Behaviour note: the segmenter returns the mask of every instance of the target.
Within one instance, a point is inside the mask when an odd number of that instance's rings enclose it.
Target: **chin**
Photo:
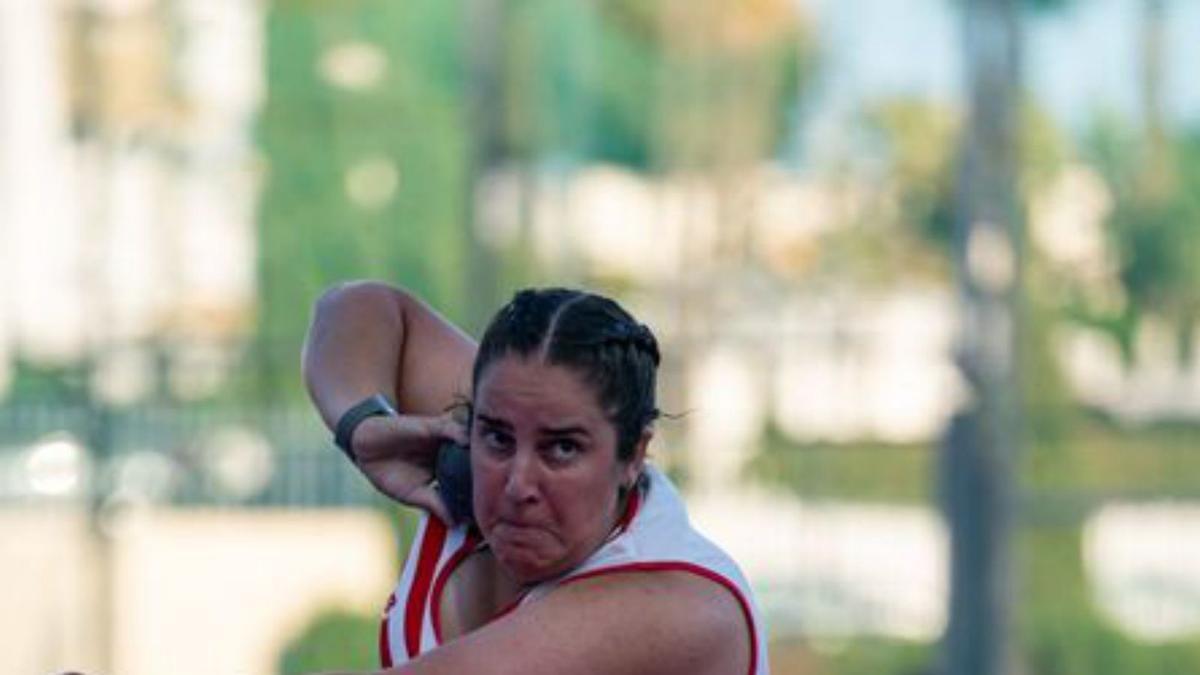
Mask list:
[[[499,563],[512,579],[523,585],[529,585],[557,575],[570,568],[560,561],[537,555],[536,552],[525,549],[498,549],[493,545],[493,551]]]
[[[501,551],[495,551],[499,563],[513,579],[523,584],[529,583],[543,579],[550,575],[549,565],[537,559],[530,556],[525,552]]]

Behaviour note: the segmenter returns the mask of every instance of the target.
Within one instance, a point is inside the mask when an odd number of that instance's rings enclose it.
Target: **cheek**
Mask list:
[[[503,488],[503,474],[493,465],[485,460],[479,458],[473,450],[471,456],[472,490],[473,507],[477,523],[483,525],[487,523],[494,512],[494,506]]]
[[[589,476],[581,480],[567,480],[561,481],[552,487],[549,501],[555,506],[560,522],[569,527],[591,529],[595,527],[604,527],[608,522],[617,500],[617,484],[606,477]]]

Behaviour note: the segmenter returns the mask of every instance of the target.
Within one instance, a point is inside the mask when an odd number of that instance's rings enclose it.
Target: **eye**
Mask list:
[[[509,452],[513,446],[513,437],[508,433],[500,429],[494,428],[483,428],[480,433],[480,437],[483,442],[483,446],[487,451],[498,454]]]
[[[581,454],[583,450],[583,446],[575,440],[568,438],[559,438],[552,441],[549,445],[546,453],[552,463],[566,463],[572,461]]]

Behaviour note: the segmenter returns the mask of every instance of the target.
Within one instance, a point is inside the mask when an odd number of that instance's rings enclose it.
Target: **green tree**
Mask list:
[[[341,3],[274,2],[267,13],[267,99],[257,133],[263,153],[257,355],[260,393],[273,397],[297,391],[295,357],[312,299],[327,285],[340,279],[371,276],[404,282],[472,326],[489,301],[470,302],[472,298],[497,295],[497,288],[529,280],[524,238],[506,255],[515,261],[515,276],[496,278],[485,248],[476,240],[475,187],[486,173],[509,161],[521,168],[523,205],[531,204],[534,167],[552,161],[566,167],[592,160],[618,161],[639,170],[679,164],[687,153],[693,166],[724,157],[762,158],[778,148],[799,84],[800,25],[791,4],[776,0],[696,6],[675,2],[564,3],[551,0],[475,0],[463,6],[432,1],[353,0]],[[679,46],[681,31],[701,26],[713,43]],[[687,80],[684,90],[664,85]]]
[[[340,280],[364,277],[386,278],[413,287],[452,315],[458,315],[464,293],[462,279],[464,226],[459,205],[465,200],[460,59],[451,46],[457,44],[459,18],[453,3],[419,0],[397,3],[384,0],[359,0],[343,3],[272,2],[266,18],[267,98],[257,131],[264,160],[260,211],[258,332],[256,348],[259,394],[269,399],[299,394],[296,358],[311,304],[323,287]]]
[[[318,614],[304,627],[302,631],[288,642],[278,660],[277,672],[281,675],[303,675],[321,671],[374,670],[379,664],[378,643],[379,617],[337,609],[328,609]]]
[[[619,0],[601,3],[563,3],[552,0],[527,0],[506,4],[504,30],[510,46],[505,55],[505,128],[512,155],[613,162],[641,170],[674,170],[686,158],[691,169],[706,166],[732,153],[758,159],[774,154],[783,138],[805,74],[812,67],[811,42],[792,3],[774,0],[733,3],[711,0]]]
[[[1133,128],[1114,117],[1100,118],[1092,127],[1085,144],[1090,159],[1103,175],[1115,202],[1107,224],[1113,247],[1117,251],[1123,302],[1117,305],[1096,303],[1080,293],[1074,296],[1071,308],[1073,318],[1104,331],[1116,341],[1128,367],[1134,365],[1137,333],[1147,316],[1153,315],[1172,323],[1176,336],[1176,357],[1181,368],[1192,364],[1196,324],[1200,314],[1200,199],[1196,196],[1200,178],[1200,149],[1196,135],[1173,131],[1167,125],[1163,115],[1162,84],[1165,79],[1165,0],[1143,0],[1141,20],[1137,26],[1142,61],[1141,128]]]

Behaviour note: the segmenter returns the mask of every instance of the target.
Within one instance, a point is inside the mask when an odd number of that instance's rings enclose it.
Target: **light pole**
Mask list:
[[[950,535],[951,572],[949,621],[943,643],[943,672],[949,675],[1011,675],[1018,671],[1014,625],[1013,534],[1014,530],[1016,455],[1022,438],[1018,380],[1023,248],[1022,226],[1016,182],[1019,153],[1019,122],[1021,34],[1016,0],[965,0],[963,7],[963,43],[968,101],[959,168],[954,254],[961,321],[958,361],[969,388],[969,400],[954,418],[944,440],[941,459],[941,489]]]

